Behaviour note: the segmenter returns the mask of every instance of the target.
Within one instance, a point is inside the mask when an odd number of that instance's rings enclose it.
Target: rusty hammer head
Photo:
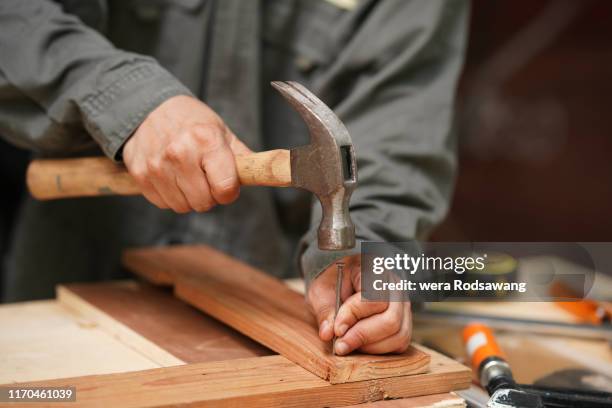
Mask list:
[[[357,170],[355,156],[351,138],[345,126],[330,108],[299,83],[292,82],[272,82],[272,86],[277,89],[301,116],[309,129],[311,141],[309,145],[290,149],[291,185],[307,190],[315,194],[321,203],[322,217],[318,230],[318,248],[325,250],[341,250],[353,248],[355,244],[355,229],[350,217],[348,205],[352,193],[357,183]]]

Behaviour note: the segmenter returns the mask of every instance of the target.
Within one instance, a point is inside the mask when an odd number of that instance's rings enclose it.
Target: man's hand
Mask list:
[[[371,302],[361,301],[361,272],[360,257],[356,255],[344,259],[343,283],[341,297],[343,303],[339,310],[334,325],[335,299],[335,291],[337,272],[337,266],[333,264],[312,282],[307,293],[307,301],[319,324],[319,336],[324,341],[331,341],[335,333],[337,337],[335,347],[336,354],[345,355],[357,349],[363,352],[372,354],[395,353],[402,353],[409,347],[412,329],[411,308],[409,302]]]
[[[169,208],[179,213],[191,211],[207,211],[218,203],[227,204],[235,200],[239,193],[239,184],[234,155],[251,153],[249,149],[235,136],[218,115],[202,102],[189,96],[175,96],[164,102],[149,115],[126,143],[123,150],[123,159],[128,170],[142,190],[144,196],[157,207],[165,209]]]

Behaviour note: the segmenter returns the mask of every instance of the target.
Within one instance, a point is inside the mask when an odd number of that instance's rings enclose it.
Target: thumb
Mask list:
[[[244,155],[253,153],[253,151],[244,144],[232,131],[228,129],[229,134],[229,146],[232,151],[234,155]]]
[[[317,321],[319,329],[319,336],[322,341],[330,341],[334,335],[333,323],[335,311],[335,274],[325,271],[311,283],[307,295],[307,302],[311,309]],[[325,275],[331,275],[331,279]]]

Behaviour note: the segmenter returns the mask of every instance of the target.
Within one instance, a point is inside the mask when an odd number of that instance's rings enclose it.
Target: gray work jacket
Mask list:
[[[359,240],[401,241],[424,238],[432,226],[446,214],[456,163],[452,125],[454,92],[464,53],[467,6],[466,0],[374,0],[352,1],[290,0],[3,0],[0,4],[0,136],[11,142],[46,156],[84,155],[99,152],[120,161],[121,147],[146,116],[163,101],[175,95],[192,94],[207,102],[253,151],[307,144],[308,134],[302,121],[268,85],[271,80],[295,80],[305,85],[336,111],[351,133],[358,161],[359,185],[351,200],[351,212]],[[309,194],[294,189],[243,188],[240,197],[233,205],[219,206],[205,214],[178,215],[156,209],[138,197],[107,197],[44,202],[28,200],[21,212],[5,271],[5,300],[50,296],[57,282],[116,278],[120,253],[127,246],[204,242],[278,276],[290,276],[296,258],[303,273],[310,280],[342,253],[325,253],[316,247],[316,230],[321,209]]]

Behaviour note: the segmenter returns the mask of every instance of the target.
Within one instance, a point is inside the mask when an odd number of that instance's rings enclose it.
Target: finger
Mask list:
[[[335,320],[334,329],[336,336],[341,337],[346,333],[348,329],[355,325],[360,320],[370,316],[384,312],[390,305],[386,302],[369,302],[361,300],[361,293],[357,292],[348,298],[340,307]]]
[[[232,202],[238,197],[239,191],[239,182],[235,162],[234,155],[225,138],[224,129],[215,127],[205,127],[199,126],[192,130],[201,152],[201,165],[205,172],[212,195],[215,201],[221,204],[227,204]]]
[[[216,203],[213,197],[204,171],[200,165],[194,149],[190,149],[191,151],[184,160],[176,162],[174,165],[180,169],[177,178],[177,184],[179,188],[183,193],[191,209],[200,212],[209,211]]]
[[[228,128],[226,132],[229,146],[232,151],[235,155],[241,155],[250,154],[254,152],[249,148]]]
[[[144,176],[140,178],[143,184],[147,184],[147,193],[153,200],[156,194],[164,203],[166,208],[170,208],[176,212],[183,213],[189,211],[189,206],[183,195],[176,184],[175,172],[172,168],[170,159],[181,160],[177,157],[172,156],[177,152],[173,149],[163,148],[154,142],[152,146],[148,146],[148,151],[156,147],[162,149],[145,159],[142,168]],[[147,121],[147,126],[141,130],[147,134],[154,134],[158,137],[150,138],[154,141],[162,140],[166,130],[160,128],[161,124]]]
[[[333,326],[333,320],[335,312],[335,290],[333,284],[330,284],[328,276],[328,271],[326,271],[312,282],[309,288],[307,296],[307,301],[317,321],[319,328],[319,337],[324,341],[330,341],[333,337],[334,333]],[[336,274],[331,274],[332,278]]]
[[[412,329],[412,320],[411,316],[410,303],[406,303],[407,307],[404,307],[402,326],[397,334],[395,334],[380,341],[362,346],[359,350],[365,353],[371,354],[402,353],[406,351],[410,344]]]
[[[139,187],[142,194],[147,200],[157,207],[163,209],[169,208],[167,204],[157,192],[154,186],[149,180],[145,170],[146,166],[139,163],[137,164],[129,164],[126,162],[126,166],[128,169],[128,171]]]
[[[178,186],[176,176],[177,171],[171,167],[168,161],[163,161],[155,159],[148,163],[150,176],[152,177],[150,181],[159,195],[172,210],[178,213],[187,213],[190,209],[189,204],[183,193]]]
[[[168,209],[170,208],[166,202],[163,199],[157,192],[152,184],[148,183],[150,185],[146,188],[142,188],[142,193],[145,198],[150,202],[157,207],[161,209]]]
[[[208,182],[202,170],[199,167],[187,175],[177,178],[177,184],[179,188],[183,193],[191,209],[198,212],[205,212],[217,205],[212,196]]]
[[[393,335],[399,332],[402,322],[402,312],[403,314],[402,303],[395,302],[390,304],[385,312],[373,315],[364,319],[360,320],[346,332],[346,334],[336,341],[335,350],[338,355],[345,355],[356,349],[360,348],[368,344],[376,342]]]

